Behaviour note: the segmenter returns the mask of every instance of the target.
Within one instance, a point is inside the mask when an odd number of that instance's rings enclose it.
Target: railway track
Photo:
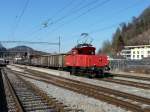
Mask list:
[[[118,91],[106,88],[103,87],[90,84],[78,81],[65,78],[57,76],[49,75],[45,73],[37,71],[26,69],[27,73],[26,74],[17,72],[18,75],[21,75],[28,78],[32,78],[32,79],[48,83],[64,88],[69,90],[74,91],[78,93],[86,95],[90,97],[104,101],[114,105],[116,105],[126,109],[129,110],[136,112],[150,112],[150,107],[149,109],[150,103],[150,99],[145,98],[138,96],[133,95],[131,94]],[[145,107],[141,106],[144,105],[143,104],[147,106]]]
[[[5,81],[5,87],[7,87],[6,91],[7,93],[7,101],[9,109],[9,111],[20,112],[36,112],[34,111],[43,112],[78,112],[78,111],[70,109],[70,108],[64,105],[60,102],[54,98],[47,95],[47,94],[40,90],[31,83],[27,81],[26,81],[22,78],[14,73],[6,71],[8,72],[3,72],[3,77]]]
[[[8,111],[13,112],[23,112],[23,109],[18,98],[15,93],[11,85],[9,80],[8,79],[8,78],[5,73],[4,70],[1,70],[3,79],[4,87],[5,87],[5,91],[7,103]]]
[[[2,74],[2,67],[0,67],[0,112],[7,112],[8,111],[6,98],[5,89],[4,80]]]
[[[104,79],[96,79],[98,80],[102,80],[103,81],[115,83],[125,85],[131,86],[144,89],[150,89],[150,84],[142,83],[130,81],[120,79],[106,78]]]
[[[144,77],[138,76],[126,75],[117,74],[113,74],[114,77],[119,77],[128,78],[141,80],[148,81],[150,81],[150,77]]]
[[[106,77],[108,78],[98,79],[100,78],[95,78],[96,80],[100,80],[113,83],[117,83],[118,84],[130,86],[143,89],[150,89],[150,84],[143,83],[130,81],[118,79],[113,79],[113,77]],[[125,75],[126,76],[122,75],[124,76],[120,75],[115,75],[113,76],[119,77],[123,77],[128,78],[141,80],[150,81],[150,78],[144,77],[135,76]],[[23,67],[19,67],[21,69],[26,69]],[[19,66],[15,66],[17,67]]]
[[[134,79],[142,80],[146,81],[150,81],[150,77],[145,77],[137,76],[127,75],[115,74],[111,74],[112,76],[117,77],[129,78]],[[14,66],[21,69],[26,69],[26,67],[16,66],[18,65],[12,65]]]

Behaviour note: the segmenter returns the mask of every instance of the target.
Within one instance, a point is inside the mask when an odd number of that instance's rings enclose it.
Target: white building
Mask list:
[[[131,59],[131,49],[126,48],[122,50],[120,54],[127,59]]]
[[[123,50],[121,51],[121,55],[125,57],[126,59],[139,60],[145,58],[150,57],[150,45],[139,45],[137,46],[125,46]]]

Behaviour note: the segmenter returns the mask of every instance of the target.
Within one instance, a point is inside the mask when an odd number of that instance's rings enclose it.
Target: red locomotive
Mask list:
[[[108,60],[106,55],[96,55],[95,52],[96,48],[94,47],[90,44],[83,43],[85,44],[79,44],[74,48],[72,49],[70,54],[66,56],[65,57],[65,66],[69,68],[72,72],[79,72],[81,71],[85,73],[90,73],[90,75],[93,74],[94,76],[97,75],[103,75],[103,74],[105,70],[109,70],[109,60]]]

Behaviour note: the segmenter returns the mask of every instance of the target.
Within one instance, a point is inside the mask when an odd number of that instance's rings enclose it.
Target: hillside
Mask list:
[[[0,42],[0,57],[3,57],[4,52],[3,54],[3,52],[7,51],[5,47],[4,48]]]
[[[146,44],[150,44],[150,29],[146,30],[148,31],[145,31],[137,36],[135,37],[137,38],[132,38],[127,42],[130,43],[126,45],[139,45]]]
[[[5,54],[9,53],[7,54],[11,53],[12,54],[14,52],[21,52],[25,53],[26,52],[30,52],[30,54],[39,55],[47,55],[48,53],[40,51],[38,51],[32,48],[27,46],[22,46],[24,45],[20,46],[17,46],[12,48],[6,49],[5,46],[4,48],[2,44],[0,44],[0,57],[3,57],[3,54]]]
[[[17,51],[22,51],[26,52],[29,51],[30,52],[35,51],[33,49],[27,46],[18,46],[11,48],[10,48],[6,50],[10,52]]]
[[[0,53],[2,51],[6,51],[6,49],[0,42]]]
[[[146,8],[138,17],[133,17],[131,22],[127,23],[121,23],[119,27],[116,30],[116,31],[112,37],[112,41],[110,41],[106,40],[103,44],[102,49],[99,50],[103,52],[104,52],[110,55],[115,55],[122,50],[124,46],[129,45],[135,45],[150,44],[150,7]]]
[[[18,51],[23,52],[21,51],[26,52],[30,52],[31,54],[38,55],[44,55],[48,54],[48,53],[40,51],[34,50],[33,48],[26,46],[18,46],[14,47],[6,50],[9,52]]]

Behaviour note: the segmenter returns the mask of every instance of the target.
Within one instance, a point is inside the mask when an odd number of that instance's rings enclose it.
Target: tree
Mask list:
[[[124,47],[125,44],[124,43],[123,37],[120,35],[118,37],[117,46],[118,50],[117,48],[117,52],[121,51]]]
[[[109,55],[112,50],[110,41],[109,40],[106,40],[105,42],[104,40],[101,51],[103,53],[105,53]]]
[[[113,36],[112,37],[112,41],[104,41],[102,48],[101,48],[103,52],[107,52],[107,53],[111,52],[115,54],[116,54],[122,50],[125,45],[136,45],[147,44],[148,43],[150,39],[149,34],[150,36],[150,6],[144,10],[142,14],[138,17],[133,17],[131,22],[125,23],[121,23],[119,27],[116,30]]]

